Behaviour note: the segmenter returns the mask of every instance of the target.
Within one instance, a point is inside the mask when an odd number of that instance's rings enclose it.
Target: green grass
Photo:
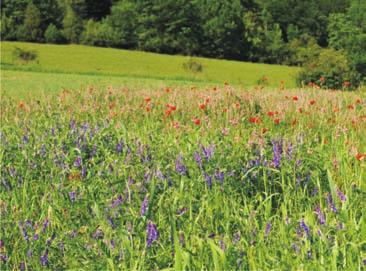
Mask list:
[[[2,70],[14,70],[40,72],[45,72],[44,77],[48,77],[51,73],[92,75],[131,78],[138,80],[144,79],[167,80],[186,82],[222,83],[227,82],[234,84],[246,86],[251,86],[256,84],[258,79],[264,76],[268,77],[270,86],[277,87],[283,79],[287,87],[295,87],[294,78],[298,70],[297,68],[277,65],[271,65],[202,58],[195,58],[203,64],[203,72],[195,74],[184,69],[182,64],[190,58],[182,56],[171,56],[144,52],[123,50],[107,48],[101,48],[78,45],[56,45],[14,42],[1,42],[1,66]],[[34,62],[29,64],[22,65],[13,59],[12,52],[15,47],[36,51],[39,56],[38,63]],[[80,80],[82,84],[89,82],[93,82],[106,79],[97,79],[93,80],[92,77],[81,77]],[[22,73],[19,77],[23,77]]]
[[[365,216],[364,212],[366,161],[360,155],[366,155],[366,93],[309,90],[294,90],[274,91],[270,89],[244,90],[222,85],[218,88],[201,88],[194,90],[188,87],[168,92],[151,88],[64,91],[61,95],[34,96],[20,103],[8,96],[1,100],[0,197],[0,270],[17,270],[22,264],[29,270],[248,270],[363,270],[365,255]],[[158,233],[148,242],[147,226],[155,223]],[[252,117],[262,120],[253,123]]]
[[[20,98],[26,98],[36,96],[41,96],[53,93],[57,93],[65,89],[70,90],[78,90],[92,87],[100,89],[104,89],[111,86],[115,88],[124,87],[135,89],[157,89],[168,86],[172,87],[193,86],[206,86],[215,85],[215,83],[206,83],[194,81],[175,80],[167,79],[138,78],[127,76],[94,75],[72,74],[68,74],[45,72],[40,72],[12,70],[3,70],[1,77],[1,90],[4,95],[8,95]]]

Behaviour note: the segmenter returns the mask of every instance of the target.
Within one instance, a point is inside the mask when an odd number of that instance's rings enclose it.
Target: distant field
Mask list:
[[[151,53],[75,45],[56,45],[13,42],[1,42],[2,91],[17,91],[41,89],[46,90],[57,90],[61,87],[78,88],[83,85],[105,82],[109,84],[119,84],[129,82],[147,83],[147,81],[152,79],[154,83],[168,80],[183,83],[216,83],[221,84],[226,81],[232,84],[247,86],[255,85],[260,77],[266,76],[269,80],[269,85],[276,88],[283,79],[287,87],[295,87],[294,76],[299,69],[285,66],[249,63],[233,61],[196,58],[203,66],[203,71],[197,74],[184,70],[183,65],[190,57],[164,55]],[[12,52],[15,47],[36,51],[39,57],[38,62],[23,65],[13,60]],[[33,73],[24,73],[29,71]],[[14,72],[14,70],[22,72]]]
[[[1,90],[4,95],[10,95],[14,97],[14,92],[18,98],[24,98],[31,97],[35,95],[41,95],[53,93],[57,93],[64,89],[75,90],[86,89],[89,85],[99,89],[111,86],[115,88],[124,87],[138,89],[159,89],[168,85],[172,87],[197,86],[205,85],[204,86],[216,85],[214,83],[208,83],[187,81],[166,79],[141,78],[128,76],[92,75],[55,73],[47,72],[19,71],[15,70],[3,70],[1,77]]]

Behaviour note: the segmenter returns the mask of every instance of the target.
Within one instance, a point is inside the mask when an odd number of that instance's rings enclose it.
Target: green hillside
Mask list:
[[[202,58],[194,58],[204,66],[202,72],[194,73],[183,68],[183,63],[188,61],[190,57],[164,55],[145,52],[93,47],[78,45],[56,45],[15,42],[1,42],[1,66],[3,74],[3,78],[7,77],[10,81],[17,73],[9,74],[9,70],[24,71],[32,71],[36,78],[36,73],[42,72],[46,74],[37,76],[45,79],[52,74],[63,73],[78,75],[90,75],[78,78],[83,85],[89,82],[101,81],[93,76],[121,77],[125,79],[111,79],[115,82],[145,79],[183,81],[199,83],[222,83],[226,81],[232,84],[238,84],[246,86],[255,85],[258,79],[265,75],[269,80],[269,85],[275,87],[283,80],[287,87],[294,87],[294,77],[298,69],[291,67],[276,65],[250,63]],[[38,62],[25,64],[15,60],[12,53],[15,47],[36,51],[38,55]],[[3,89],[11,86],[11,82],[3,79]],[[26,75],[22,72],[18,76],[32,78],[31,74]]]

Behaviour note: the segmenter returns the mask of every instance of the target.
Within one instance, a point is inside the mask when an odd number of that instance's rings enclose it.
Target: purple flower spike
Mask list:
[[[123,140],[122,140],[118,142],[116,147],[116,151],[118,154],[122,152],[124,144],[123,145]]]
[[[121,195],[119,195],[117,199],[112,202],[111,207],[112,208],[114,208],[121,204],[123,201],[123,199]]]
[[[183,156],[179,155],[176,160],[175,165],[176,172],[182,175],[186,175],[187,174],[187,170],[185,166],[184,167],[182,157]]]
[[[281,163],[282,155],[283,151],[282,142],[281,140],[274,140],[272,141],[273,149],[273,164],[275,168],[279,168]]]
[[[7,262],[7,256],[4,254],[0,254],[2,256],[0,256],[4,264]]]
[[[327,198],[330,209],[335,213],[339,212],[338,211],[337,208],[336,208],[332,197],[330,193],[329,192]]]
[[[198,152],[194,152],[194,158],[199,168],[201,169],[203,168],[202,159],[199,153]]]
[[[23,262],[21,262],[19,266],[20,271],[21,270],[25,270],[25,263]]]
[[[212,157],[214,153],[215,149],[215,145],[213,144],[209,145],[206,149],[206,147],[202,146],[202,151],[206,160],[209,161]]]
[[[215,178],[222,184],[223,184],[224,178],[224,172],[220,171],[221,170],[216,170],[215,173]]]
[[[311,239],[310,230],[309,228],[304,221],[304,220],[303,218],[300,222],[300,226],[306,235],[309,240]]]
[[[318,205],[315,209],[315,211],[318,217],[319,221],[320,224],[323,225],[327,222],[325,222],[325,217],[321,210],[320,206]]]
[[[78,156],[75,161],[75,166],[79,168],[80,168],[82,164],[82,160],[80,156]]]
[[[337,187],[336,193],[337,191],[337,195],[341,202],[345,202],[346,201],[346,197],[344,193],[338,188]]]
[[[48,249],[46,249],[44,254],[40,257],[40,262],[42,266],[47,266],[48,264]]]
[[[151,246],[153,242],[157,240],[159,235],[157,228],[157,226],[151,221],[149,221],[147,225],[147,246],[149,247]]]
[[[145,197],[142,203],[141,210],[140,208],[140,213],[141,217],[145,215],[149,205],[148,196],[149,195],[145,195]]]
[[[71,202],[74,202],[76,198],[76,192],[75,191],[71,191],[70,193],[69,191],[69,197]]]
[[[42,232],[46,232],[45,231],[49,224],[49,220],[46,218],[43,224],[42,231]]]
[[[293,156],[293,145],[290,141],[287,147],[286,153],[286,157],[288,160],[292,160]]]
[[[207,185],[209,189],[212,189],[212,177],[206,173],[204,173],[204,175]]]
[[[29,239],[26,229],[24,228],[22,223],[20,221],[19,223],[19,227],[22,233],[23,237],[26,241],[29,241]]]
[[[270,222],[269,221],[266,225],[265,230],[265,236],[267,237],[269,234],[271,230],[272,226]]]

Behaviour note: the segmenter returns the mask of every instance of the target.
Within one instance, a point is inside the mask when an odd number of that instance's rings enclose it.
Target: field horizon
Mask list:
[[[278,87],[282,84],[289,88],[295,87],[295,76],[300,68],[293,67],[226,60],[221,60],[197,57],[177,56],[109,48],[94,47],[81,45],[57,45],[17,42],[3,42],[1,44],[1,70],[5,79],[1,86],[7,92],[15,88],[11,85],[16,82],[18,74],[19,80],[23,77],[31,78],[32,72],[35,76],[35,81],[40,83],[35,86],[41,89],[43,84],[46,88],[59,90],[62,85],[58,84],[52,88],[47,83],[47,76],[60,77],[74,75],[73,82],[81,82],[84,86],[90,81],[90,85],[98,81],[124,82],[145,80],[160,81],[171,81],[185,84],[189,83],[202,85],[223,84],[224,82],[245,87],[256,85],[261,78],[266,77],[268,87]],[[38,60],[28,63],[22,63],[13,58],[12,52],[16,48],[38,52]],[[190,58],[202,64],[203,72],[189,72],[183,66]],[[69,83],[66,87],[80,88],[78,84],[73,85]],[[46,83],[39,79],[43,73]],[[80,80],[74,79],[80,75]],[[27,87],[26,83],[21,85]]]

